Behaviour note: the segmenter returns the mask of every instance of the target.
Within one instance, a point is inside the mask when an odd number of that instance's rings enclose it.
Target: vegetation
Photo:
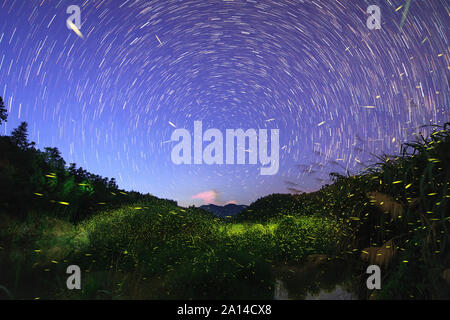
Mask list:
[[[325,186],[315,193],[287,196],[274,195],[258,200],[236,219],[265,219],[278,216],[295,211],[300,215],[310,215],[324,217],[337,221],[340,226],[340,236],[337,242],[340,253],[348,260],[353,256],[385,267],[383,288],[375,297],[383,299],[435,299],[450,298],[449,277],[450,257],[449,244],[450,211],[448,205],[450,181],[450,122],[441,127],[436,126],[428,139],[422,136],[415,142],[403,144],[400,156],[384,156],[379,158],[379,162],[368,168],[361,174],[349,177],[333,173],[333,184]],[[263,215],[259,216],[259,207]]]
[[[333,222],[316,219],[287,217],[277,224],[231,224],[212,217],[195,208],[183,209],[167,202],[145,202],[99,213],[75,225],[64,219],[30,215],[23,223],[10,219],[1,229],[0,238],[2,242],[0,272],[2,285],[7,288],[13,297],[26,298],[150,298],[154,299],[191,298],[196,299],[215,298],[272,298],[274,290],[272,268],[278,262],[300,262],[308,252],[333,253]],[[79,265],[84,272],[83,291],[68,291],[65,287],[65,269],[72,264]]]
[[[3,101],[2,97],[0,97],[0,124],[1,126],[2,122],[6,122],[7,120],[7,111]]]
[[[10,213],[19,218],[24,218],[30,211],[51,212],[53,216],[65,217],[74,222],[78,222],[90,215],[108,209],[117,207],[123,204],[146,200],[156,202],[156,198],[149,194],[143,195],[135,191],[127,192],[118,188],[114,178],[108,179],[88,172],[82,168],[76,168],[76,164],[72,163],[67,166],[58,149],[54,148],[45,148],[44,152],[35,148],[35,142],[28,142],[27,123],[23,122],[19,127],[13,130],[11,136],[0,136],[0,191],[0,212]]]
[[[449,227],[450,123],[436,128],[429,137],[404,145],[398,157],[385,156],[362,173],[351,177],[332,173],[333,183],[313,193],[296,195],[271,195],[258,200],[236,217],[221,219],[199,208],[180,208],[175,202],[119,189],[114,180],[89,173],[73,164],[67,165],[56,148],[37,149],[28,140],[26,123],[22,123],[11,135],[0,138],[0,298],[83,299],[269,299],[274,296],[277,279],[295,276],[287,286],[291,288],[301,286],[303,291],[292,296],[305,298],[308,292],[318,292],[322,285],[331,291],[336,284],[321,278],[329,274],[342,282],[344,274],[351,274],[346,287],[356,290],[361,298],[396,299],[450,299],[449,281],[450,253]],[[370,264],[379,264],[383,269],[382,291],[370,292],[365,287],[365,269]],[[82,268],[82,290],[66,290],[67,266],[76,264]],[[0,120],[6,121],[3,104],[0,99]]]

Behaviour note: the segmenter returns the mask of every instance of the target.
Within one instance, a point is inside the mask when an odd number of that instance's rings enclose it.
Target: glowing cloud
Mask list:
[[[215,204],[218,195],[216,191],[214,190],[207,190],[209,191],[205,191],[192,196],[192,199],[199,199],[203,200],[205,204]]]

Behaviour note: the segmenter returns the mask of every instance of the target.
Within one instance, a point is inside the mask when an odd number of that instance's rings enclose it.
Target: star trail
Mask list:
[[[67,161],[104,176],[115,177],[121,188],[143,192],[178,201],[180,205],[204,204],[198,194],[208,194],[208,201],[220,204],[231,202],[246,204],[270,193],[287,193],[292,185],[303,191],[313,191],[328,181],[328,172],[357,173],[376,160],[374,155],[398,152],[401,144],[426,131],[423,125],[442,124],[450,119],[449,94],[449,53],[448,32],[450,24],[449,2],[444,0],[323,1],[295,0],[182,0],[145,1],[135,0],[0,0],[0,93],[9,112],[8,122],[0,128],[2,134],[7,134],[22,121],[28,121],[30,137],[40,147],[57,146]],[[280,129],[280,168],[275,176],[261,176],[257,165],[175,165],[170,158],[173,142],[169,141],[174,128],[193,129],[194,121],[202,121],[204,128],[233,129]],[[369,5],[380,6],[381,29],[370,29],[367,25]],[[72,5],[80,6],[81,27],[67,25],[67,8]]]

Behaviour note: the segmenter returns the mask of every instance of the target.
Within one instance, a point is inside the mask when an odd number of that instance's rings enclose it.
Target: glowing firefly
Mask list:
[[[84,37],[80,30],[78,28],[74,23],[69,20],[68,19],[67,23],[72,30],[81,38],[84,39]]]

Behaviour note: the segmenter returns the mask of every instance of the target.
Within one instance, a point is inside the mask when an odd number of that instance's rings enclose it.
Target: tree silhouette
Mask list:
[[[30,147],[31,144],[29,143],[28,138],[28,123],[26,122],[22,122],[19,126],[19,127],[13,130],[11,134],[11,139],[19,148],[24,150]]]
[[[44,150],[46,151],[43,153],[46,163],[48,163],[51,167],[60,171],[64,171],[66,162],[65,161],[62,157],[60,151],[55,147],[46,147]]]
[[[2,122],[7,122],[7,111],[3,101],[2,97],[0,97],[0,124],[1,126]]]

